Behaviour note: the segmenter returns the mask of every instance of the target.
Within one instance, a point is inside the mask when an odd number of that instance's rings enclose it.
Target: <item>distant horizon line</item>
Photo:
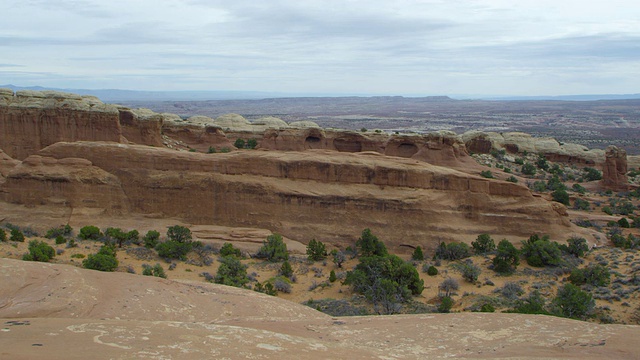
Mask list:
[[[300,98],[309,97],[313,98],[380,97],[427,98],[447,97],[453,100],[474,100],[503,101],[536,100],[581,101],[614,100],[629,100],[640,99],[640,93],[618,94],[575,94],[553,95],[505,95],[495,94],[491,95],[485,94],[392,94],[368,93],[300,92],[291,93],[287,92],[252,90],[137,90],[110,88],[95,89],[79,88],[63,88],[43,86],[19,86],[11,84],[3,84],[0,88],[8,88],[14,91],[26,90],[43,91],[57,91],[97,96],[104,101],[179,101],[254,100],[274,98]],[[123,97],[125,94],[130,96]]]

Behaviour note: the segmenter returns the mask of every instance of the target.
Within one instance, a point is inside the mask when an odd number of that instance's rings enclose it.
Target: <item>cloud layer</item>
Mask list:
[[[248,90],[299,93],[437,95],[443,94],[540,95],[640,92],[636,79],[640,78],[640,3],[630,0],[589,1],[523,0],[414,1],[346,0],[271,0],[267,2],[212,0],[148,0],[128,1],[62,0],[58,1],[38,0],[15,2],[0,0],[3,25],[0,31],[0,83],[75,88],[113,88],[147,90]]]

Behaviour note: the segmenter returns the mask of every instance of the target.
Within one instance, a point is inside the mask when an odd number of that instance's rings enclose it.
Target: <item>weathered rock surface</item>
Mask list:
[[[627,178],[627,156],[626,151],[615,146],[610,146],[606,148],[605,161],[603,165],[603,171],[602,186],[605,188],[618,191],[625,191],[629,189],[629,184]]]
[[[39,205],[52,199],[65,206],[105,209],[113,214],[130,212],[182,219],[188,223],[268,229],[304,243],[313,238],[341,246],[350,245],[365,227],[369,227],[389,244],[393,251],[402,251],[401,245],[422,246],[430,250],[440,241],[472,240],[480,233],[487,232],[499,237],[521,238],[540,231],[563,238],[580,229],[569,224],[563,210],[542,199],[533,197],[526,187],[508,182],[486,179],[411,159],[389,157],[373,152],[352,154],[321,150],[300,152],[242,151],[225,154],[202,154],[115,143],[75,142],[54,144],[10,171],[2,188],[5,201],[27,205]],[[74,159],[85,159],[86,164],[76,164]]]
[[[213,284],[193,284],[123,273],[103,273],[69,266],[0,259],[0,318],[2,322],[0,341],[0,357],[10,359],[73,359],[77,358],[108,359],[160,358],[167,359],[221,358],[310,359],[345,358],[353,359],[480,358],[537,359],[630,359],[637,355],[636,339],[640,334],[640,326],[603,325],[538,315],[486,313],[434,314],[334,318],[303,306],[251,291]]]
[[[537,138],[533,137],[529,134],[516,132],[506,133],[502,133],[475,131],[470,131],[460,135],[466,146],[467,150],[474,153],[488,153],[492,150],[499,150],[504,149],[511,153],[528,152],[542,154],[550,161],[593,166],[604,162],[604,151],[595,149],[591,150],[581,145],[569,143],[565,143],[561,144],[556,140],[552,138]]]

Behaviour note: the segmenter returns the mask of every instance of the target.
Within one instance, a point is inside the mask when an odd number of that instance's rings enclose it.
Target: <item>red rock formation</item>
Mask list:
[[[603,178],[601,183],[604,188],[619,191],[627,191],[629,188],[627,177],[627,156],[626,151],[615,146],[608,146],[605,153],[605,161],[603,165]]]
[[[394,251],[401,251],[400,244],[421,245],[429,250],[442,240],[472,240],[478,233],[487,232],[495,236],[527,236],[544,228],[546,233],[565,235],[570,228],[568,221],[546,201],[532,196],[526,186],[486,179],[413,160],[389,157],[371,152],[350,154],[319,150],[300,152],[243,151],[226,154],[199,154],[133,145],[106,143],[75,142],[54,144],[26,163],[10,172],[2,189],[6,200],[27,205],[36,205],[53,198],[66,206],[95,207],[114,213],[118,211],[179,218],[191,223],[266,228],[305,243],[313,237],[343,246],[351,245],[363,228],[369,227],[386,240]],[[76,160],[62,169],[66,158],[82,158],[87,160],[81,168]]]
[[[121,142],[121,131],[118,119],[118,109],[114,106],[104,104],[92,97],[81,97],[77,95],[55,92],[18,91],[14,96],[3,95],[0,105],[0,146],[9,156],[21,160],[43,148],[59,141],[75,141],[80,140]]]

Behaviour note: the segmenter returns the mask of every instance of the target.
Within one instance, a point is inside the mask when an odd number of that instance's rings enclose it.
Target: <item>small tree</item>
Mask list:
[[[536,235],[532,235],[526,242],[524,242],[521,250],[523,255],[526,259],[528,264],[535,267],[554,266],[559,266],[562,262],[561,251],[556,243],[550,242],[547,236],[540,238]]]
[[[97,254],[90,254],[83,262],[83,267],[87,269],[91,269],[101,271],[114,271],[118,266],[118,261],[116,257],[115,249],[111,246],[106,245],[101,247]]]
[[[286,245],[283,240],[281,235],[277,234],[273,234],[268,236],[262,247],[261,247],[256,255],[257,258],[262,258],[267,260],[271,262],[276,262],[288,259],[288,254]]]
[[[429,266],[427,270],[427,274],[430,276],[433,276],[438,275],[439,271],[438,270],[435,266],[431,265],[432,266]]]
[[[485,254],[492,251],[496,249],[496,246],[494,241],[488,233],[478,235],[477,239],[471,243],[473,249],[476,254]]]
[[[535,175],[536,171],[536,167],[533,165],[529,163],[525,163],[522,167],[521,170],[522,174],[531,176]]]
[[[12,228],[14,229],[11,229],[10,241],[23,242],[25,241],[25,237],[23,233],[17,228]]]
[[[186,243],[170,240],[169,240],[164,242],[160,243],[156,246],[156,250],[159,256],[166,259],[173,259],[186,260],[186,256],[192,249],[192,242]]]
[[[449,313],[453,305],[453,301],[451,297],[447,296],[441,297],[441,301],[438,307],[438,312],[443,313]]]
[[[459,289],[459,283],[455,279],[448,277],[450,278],[445,279],[438,287],[440,294],[441,297],[451,297],[454,293],[456,291]]]
[[[320,241],[316,241],[315,239],[312,239],[307,246],[306,253],[310,261],[322,261],[327,257],[327,253],[325,244]]]
[[[103,236],[99,228],[95,226],[89,225],[90,226],[85,226],[81,228],[79,234],[78,233],[78,238],[86,240],[98,240]]]
[[[143,242],[145,247],[148,248],[155,248],[159,242],[160,234],[158,231],[153,230],[149,230],[143,238]]]
[[[230,256],[221,258],[221,262],[213,282],[230,286],[241,287],[249,282],[246,271],[247,266],[242,264],[235,256]]]
[[[329,281],[333,283],[334,282],[337,280],[337,277],[334,270],[331,270],[329,277]]]
[[[224,243],[221,249],[220,250],[220,256],[225,257],[230,256],[234,256],[240,258],[241,256],[241,250],[237,248],[236,248],[230,243]]]
[[[503,239],[498,245],[496,255],[493,260],[493,267],[494,271],[504,274],[508,274],[512,273],[519,264],[519,252],[512,243],[505,239]]]
[[[586,252],[588,252],[589,249],[586,238],[577,237],[573,236],[567,240],[567,251],[568,253],[577,257],[583,257]]]
[[[28,261],[47,262],[55,256],[55,249],[43,241],[31,240],[28,247],[29,252],[23,256],[23,260]]]
[[[257,140],[254,138],[250,138],[252,139],[247,140],[247,148],[251,149],[255,149],[257,145]]]
[[[590,294],[581,290],[576,286],[572,284],[566,284],[558,290],[557,295],[553,302],[556,308],[556,311],[559,315],[571,318],[583,319],[592,313],[595,306],[595,302]]]
[[[241,149],[245,148],[245,144],[246,144],[244,139],[239,138],[235,140],[234,145],[236,148]]]
[[[573,269],[569,277],[569,281],[575,285],[579,286],[584,284],[588,284],[594,286],[601,287],[608,286],[610,282],[610,272],[608,268],[599,264],[589,264],[586,268],[582,269]]]
[[[192,238],[191,230],[183,226],[177,225],[173,226],[168,228],[167,237],[171,240],[176,241],[180,243],[186,243],[191,242]]]
[[[424,255],[421,247],[419,246],[417,246],[412,255],[412,260],[419,261],[423,261],[424,259]]]
[[[342,268],[342,264],[346,261],[346,256],[342,251],[334,250],[332,252],[333,257],[333,261],[335,265],[339,268]]]
[[[282,265],[280,269],[280,274],[285,277],[290,278],[293,274],[293,270],[288,260],[285,260]]]
[[[356,242],[356,246],[358,249],[360,255],[364,257],[373,256],[386,256],[388,253],[386,247],[383,242],[378,239],[375,235],[373,235],[370,228],[364,229],[360,238]]]
[[[147,264],[142,264],[143,270],[142,274],[146,276],[152,276],[156,277],[167,278],[167,277],[162,266],[158,263],[156,263],[153,267]]]
[[[568,193],[563,189],[559,189],[552,192],[552,200],[563,204],[567,206],[570,206],[570,199]]]

